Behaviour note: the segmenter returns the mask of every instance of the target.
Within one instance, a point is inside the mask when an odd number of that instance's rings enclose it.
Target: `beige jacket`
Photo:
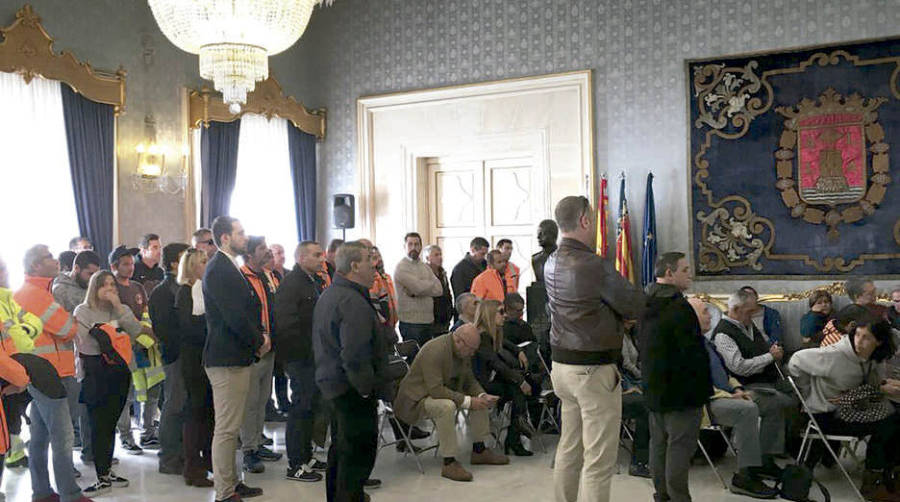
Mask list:
[[[405,256],[397,265],[393,276],[397,297],[399,322],[418,324],[430,324],[434,322],[434,298],[442,296],[443,292],[442,284],[428,265],[418,260],[414,261]]]

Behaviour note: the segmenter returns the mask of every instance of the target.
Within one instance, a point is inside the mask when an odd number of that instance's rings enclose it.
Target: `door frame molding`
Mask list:
[[[581,173],[584,180],[584,194],[594,201],[595,170],[594,161],[593,87],[591,70],[576,71],[430,89],[360,97],[357,101],[357,125],[358,139],[357,158],[359,187],[358,192],[358,216],[361,234],[376,240],[375,217],[375,175],[374,152],[375,143],[374,116],[379,112],[412,107],[426,107],[468,100],[479,100],[518,96],[532,93],[570,89],[577,89],[579,102],[579,116],[574,118],[579,124]],[[450,152],[424,151],[411,152],[406,151],[403,156],[415,169],[417,157],[437,157]],[[416,187],[408,184],[417,184],[414,179],[399,180],[403,193],[413,195],[406,201],[406,206],[415,201]],[[408,228],[419,219],[415,211],[404,216]]]

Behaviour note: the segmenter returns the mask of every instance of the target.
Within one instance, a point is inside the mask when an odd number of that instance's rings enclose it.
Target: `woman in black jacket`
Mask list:
[[[476,310],[474,323],[481,333],[481,342],[472,362],[473,373],[486,392],[500,396],[502,401],[512,401],[511,421],[504,446],[506,453],[512,452],[515,456],[530,456],[534,454],[522,445],[521,436],[531,437],[535,431],[526,419],[527,413],[526,395],[531,395],[532,389],[523,372],[519,370],[518,347],[510,343],[504,343],[502,326],[505,312],[501,302],[487,299],[480,302]]]
[[[202,357],[206,336],[206,320],[201,281],[206,267],[207,257],[206,253],[195,248],[190,248],[183,254],[179,264],[177,280],[180,286],[176,294],[175,307],[181,344],[180,349],[181,367],[187,395],[188,413],[183,426],[183,444],[185,461],[183,475],[187,486],[212,487],[214,483],[206,477],[212,466],[211,447],[213,428],[213,413],[212,390],[203,366]]]

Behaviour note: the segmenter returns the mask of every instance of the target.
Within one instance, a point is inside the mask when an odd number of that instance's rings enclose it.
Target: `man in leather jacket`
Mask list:
[[[584,196],[570,196],[562,199],[555,208],[555,218],[562,235],[559,247],[548,259],[544,267],[544,275],[551,316],[550,342],[553,365],[551,376],[556,393],[562,404],[562,433],[555,460],[554,481],[557,502],[593,501],[609,501],[610,485],[614,470],[621,417],[621,387],[616,365],[621,356],[625,321],[639,318],[645,300],[641,291],[620,276],[610,261],[595,254],[592,246],[596,236],[596,222],[590,203]],[[582,444],[582,437],[599,438],[594,443]]]

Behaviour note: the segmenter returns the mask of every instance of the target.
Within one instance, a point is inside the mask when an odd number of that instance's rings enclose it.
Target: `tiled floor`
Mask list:
[[[422,457],[426,471],[425,475],[420,475],[412,458],[398,453],[392,448],[385,448],[379,455],[373,476],[384,480],[383,488],[371,491],[372,499],[379,502],[459,501],[470,500],[486,501],[547,502],[553,500],[551,458],[557,436],[544,436],[550,453],[538,453],[530,458],[514,458],[509,466],[469,466],[467,457],[463,464],[475,474],[473,483],[456,483],[440,478],[440,460],[429,453]],[[131,480],[130,488],[116,489],[109,495],[98,499],[125,502],[151,501],[156,502],[206,502],[214,499],[212,490],[186,487],[180,477],[158,474],[155,451],[136,457],[117,451],[121,464],[115,468],[117,473]],[[324,501],[324,482],[311,484],[288,481],[283,478],[286,464],[286,459],[276,463],[267,463],[267,470],[264,474],[247,475],[248,484],[262,487],[266,494],[255,501]],[[649,480],[627,476],[627,452],[621,449],[619,461],[622,472],[613,478],[612,501],[636,502],[652,501],[652,486]],[[691,489],[695,501],[748,501],[752,499],[734,495],[724,490],[708,465],[697,464],[691,471]],[[4,472],[2,490],[10,502],[29,502],[31,497],[28,471],[20,470]],[[837,469],[827,470],[820,468],[816,474],[827,486],[834,501],[854,501],[852,492]],[[284,452],[284,425],[267,427],[267,433],[275,435],[277,451]],[[92,469],[81,464],[76,453],[76,466],[84,475],[81,480],[82,487],[94,481]],[[719,469],[728,480],[734,467],[734,457],[727,457],[720,461]],[[822,499],[816,492],[814,499]]]

